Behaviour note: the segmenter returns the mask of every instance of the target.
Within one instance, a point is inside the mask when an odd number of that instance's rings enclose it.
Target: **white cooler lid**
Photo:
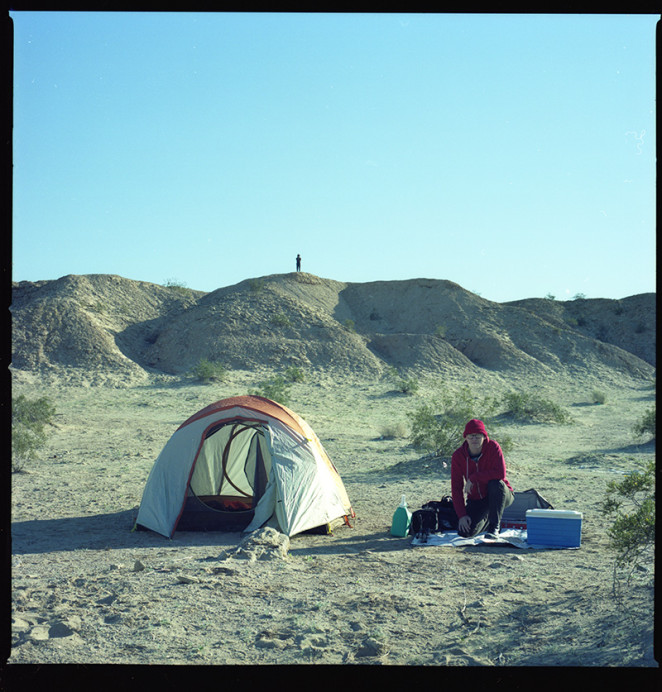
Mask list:
[[[530,509],[526,511],[527,518],[530,516],[542,518],[572,519],[582,519],[582,513],[580,512],[568,510],[542,509]]]

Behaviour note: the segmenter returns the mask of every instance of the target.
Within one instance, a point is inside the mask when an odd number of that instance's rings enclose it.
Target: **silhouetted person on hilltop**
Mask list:
[[[297,272],[301,271],[301,258],[299,254],[297,254],[296,261],[296,270]]]

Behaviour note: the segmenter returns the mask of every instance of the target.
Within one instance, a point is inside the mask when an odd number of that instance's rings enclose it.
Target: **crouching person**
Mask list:
[[[488,538],[496,538],[499,533],[503,512],[514,500],[513,490],[506,476],[505,460],[500,445],[494,440],[489,439],[483,422],[477,419],[473,419],[467,423],[464,432],[465,442],[453,454],[451,460],[451,487],[453,504],[459,520],[458,533],[464,537],[471,537],[484,532]]]

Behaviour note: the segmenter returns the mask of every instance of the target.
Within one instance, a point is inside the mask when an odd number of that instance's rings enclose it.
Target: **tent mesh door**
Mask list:
[[[216,485],[210,494],[197,492],[189,486],[190,494],[178,526],[178,530],[243,530],[252,520],[255,506],[265,490],[268,479],[268,473],[263,452],[264,438],[264,429],[260,424],[241,421],[230,421],[209,430],[205,442],[228,425],[232,426],[222,451],[220,468],[217,472]],[[247,450],[242,464],[232,457],[233,445],[243,435],[252,431],[250,442],[243,441]]]

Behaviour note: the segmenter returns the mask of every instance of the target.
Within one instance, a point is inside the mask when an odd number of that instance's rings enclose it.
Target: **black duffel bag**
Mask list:
[[[449,496],[445,496],[439,501],[431,501],[423,505],[422,508],[413,512],[410,527],[410,534],[414,535],[434,533],[442,533],[446,531],[456,531],[458,528],[458,518],[453,506],[452,500]]]

